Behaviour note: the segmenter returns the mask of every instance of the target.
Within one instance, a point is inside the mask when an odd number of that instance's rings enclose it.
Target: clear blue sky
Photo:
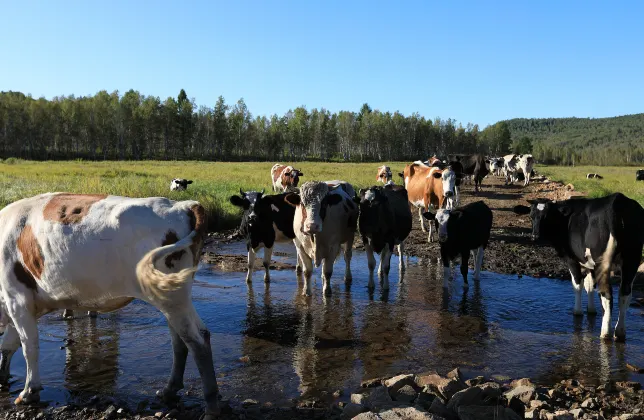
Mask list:
[[[440,117],[484,125],[512,117],[600,117],[644,112],[644,1],[458,1],[258,1],[160,1],[142,0],[22,1],[0,0],[0,90],[15,90],[49,98],[61,94],[89,95],[103,89],[123,93],[132,87],[147,95],[176,97],[181,87],[200,105],[213,106],[220,94],[231,104],[243,96],[252,114],[281,114],[297,106],[357,111],[364,102],[381,111],[417,112],[429,118]]]

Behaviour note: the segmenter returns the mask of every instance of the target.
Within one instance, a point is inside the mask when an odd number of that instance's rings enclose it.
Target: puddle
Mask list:
[[[223,272],[202,264],[193,291],[196,309],[211,331],[216,370],[222,393],[229,398],[236,395],[279,404],[301,396],[322,396],[344,389],[344,399],[363,379],[436,369],[443,373],[457,366],[468,376],[530,377],[545,385],[573,377],[595,386],[609,379],[644,381],[644,376],[630,372],[625,363],[644,367],[644,318],[641,308],[631,307],[627,319],[627,344],[602,343],[599,339],[601,317],[572,317],[573,291],[569,282],[485,273],[464,292],[460,273],[447,292],[442,291],[442,268],[434,262],[411,259],[401,281],[397,257],[393,257],[389,293],[383,293],[377,283],[374,294],[367,289],[368,273],[364,252],[353,251],[353,282],[348,286],[343,283],[344,263],[340,257],[334,269],[331,297],[321,296],[320,268],[315,270],[313,297],[303,297],[293,270],[273,271],[270,287],[265,289],[262,271],[257,271],[250,289],[244,282],[245,273]],[[40,320],[42,399],[53,404],[81,400],[97,394],[118,396],[134,405],[144,399],[153,399],[155,391],[163,387],[171,368],[172,352],[165,320],[154,307],[136,300],[121,311],[94,319],[83,316],[71,321],[62,320],[60,311]],[[184,401],[201,403],[201,390],[197,368],[189,356],[185,382],[187,391]],[[25,365],[21,352],[13,357],[11,395],[15,397],[24,385]],[[293,246],[278,246],[273,259],[294,265],[295,261]],[[216,251],[228,254],[245,254],[245,245],[233,242]]]

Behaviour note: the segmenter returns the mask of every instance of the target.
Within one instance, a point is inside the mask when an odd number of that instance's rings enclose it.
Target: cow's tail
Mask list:
[[[188,248],[192,246],[197,233],[194,231],[186,237],[180,241],[173,244],[153,249],[146,254],[138,263],[136,269],[136,274],[140,285],[144,293],[149,296],[162,300],[166,300],[169,293],[180,289],[191,280],[193,275],[197,267],[185,268],[178,272],[169,273],[165,273],[156,268],[158,261],[172,254],[190,252]]]
[[[617,243],[612,233],[611,233],[608,240],[605,251],[604,251],[599,262],[599,267],[595,273],[595,279],[600,293],[608,293],[611,286],[610,283],[610,273],[614,256],[617,249]]]

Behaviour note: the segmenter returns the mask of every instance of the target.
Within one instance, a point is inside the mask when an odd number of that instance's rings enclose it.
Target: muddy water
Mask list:
[[[365,379],[412,371],[437,370],[443,373],[458,365],[467,376],[529,377],[546,385],[571,376],[595,385],[610,379],[644,381],[644,376],[630,372],[625,363],[644,367],[644,309],[632,306],[627,317],[627,344],[605,344],[599,341],[600,317],[572,317],[573,287],[566,281],[510,276],[484,272],[480,281],[464,291],[460,273],[447,292],[442,291],[441,268],[435,262],[412,259],[402,276],[397,269],[397,257],[393,258],[390,292],[384,294],[378,285],[372,294],[367,287],[366,255],[354,251],[352,285],[346,286],[343,281],[344,264],[341,257],[335,267],[331,297],[322,297],[318,268],[313,297],[304,298],[293,271],[273,271],[271,287],[265,288],[260,271],[250,289],[244,282],[244,273],[222,273],[204,264],[198,273],[193,295],[197,310],[211,331],[218,377],[223,395],[285,403],[295,397],[325,397],[338,390],[350,391]],[[47,315],[40,322],[43,399],[52,403],[82,401],[95,394],[112,395],[130,402],[134,407],[143,399],[153,400],[154,391],[162,387],[171,367],[171,345],[165,321],[153,307],[137,300],[117,313],[101,315],[96,321],[83,316],[71,321],[60,320],[60,313]],[[187,403],[201,401],[197,369],[190,357],[186,373]],[[25,364],[20,353],[13,360],[11,393],[14,397],[24,385]],[[274,255],[274,259],[294,263],[293,247],[283,246]],[[217,251],[225,253],[244,253],[243,245],[235,243]]]

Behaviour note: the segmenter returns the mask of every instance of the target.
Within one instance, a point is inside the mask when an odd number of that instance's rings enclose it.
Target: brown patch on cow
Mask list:
[[[276,169],[274,170],[273,175],[273,182],[275,183],[281,177],[283,170],[287,167],[283,165],[278,165]]]
[[[170,268],[174,268],[173,261],[181,259],[185,252],[186,251],[182,250],[173,253],[165,257],[165,263],[166,267]],[[177,234],[173,230],[169,230],[166,235],[161,245],[164,246],[173,244],[179,241]]]
[[[18,281],[22,283],[28,288],[35,290],[37,289],[36,281],[34,277],[20,262],[16,261],[13,268],[14,273]]]
[[[281,183],[284,188],[288,187],[288,186],[292,185],[292,179],[290,175],[292,171],[289,167],[286,167],[281,173]]]
[[[189,213],[191,230],[195,230],[197,234],[190,247],[194,257],[194,264],[196,265],[200,259],[201,253],[207,234],[207,218],[204,207],[199,204],[196,204],[191,207]]]
[[[88,214],[90,209],[93,204],[106,198],[108,195],[92,195],[70,194],[64,193],[62,194],[54,195],[45,206],[43,210],[43,216],[45,220],[59,222],[66,225],[80,223],[84,217]]]
[[[44,269],[44,259],[42,255],[41,249],[30,225],[26,225],[20,234],[17,241],[17,247],[22,255],[24,267],[31,273],[32,277],[40,279]]]

